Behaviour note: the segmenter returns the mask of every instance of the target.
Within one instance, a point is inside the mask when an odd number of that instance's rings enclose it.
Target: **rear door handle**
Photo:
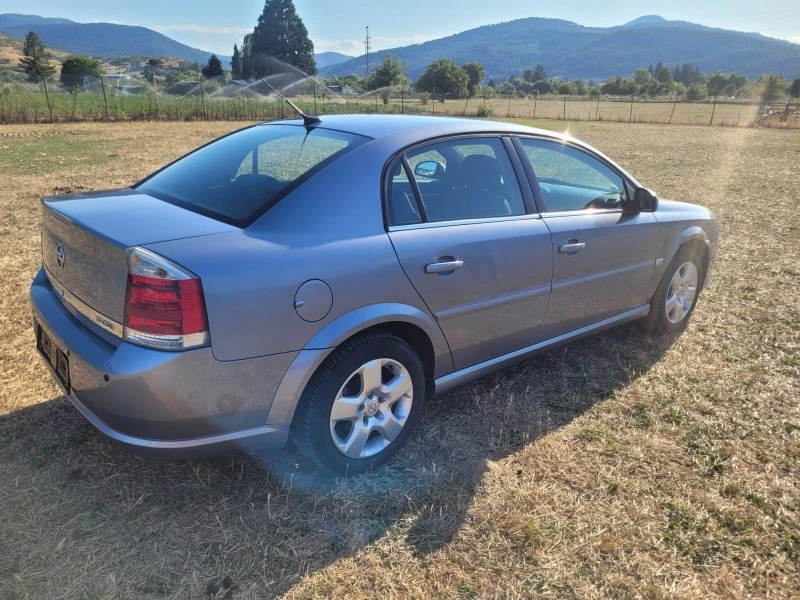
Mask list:
[[[585,243],[570,240],[569,242],[559,247],[559,252],[565,254],[576,254],[582,250],[585,249],[586,245]]]
[[[450,273],[462,268],[465,263],[461,260],[454,260],[450,261],[432,263],[425,266],[425,272],[431,274]]]

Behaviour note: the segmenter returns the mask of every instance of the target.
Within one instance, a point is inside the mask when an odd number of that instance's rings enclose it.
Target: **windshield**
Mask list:
[[[286,125],[269,125],[252,127],[222,138],[182,158],[135,186],[137,190],[165,201],[237,226],[247,226],[308,177],[363,141],[363,137],[318,128],[309,130],[302,126]]]

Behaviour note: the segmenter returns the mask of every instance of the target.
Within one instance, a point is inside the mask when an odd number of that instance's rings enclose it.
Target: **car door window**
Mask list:
[[[398,159],[394,163],[390,173],[388,204],[388,212],[391,225],[406,225],[420,223],[422,220],[418,208],[412,185],[402,161]]]
[[[609,167],[589,154],[567,145],[550,141],[530,139],[520,139],[524,152],[536,176],[544,203],[546,212],[554,212],[590,209],[619,209],[626,193],[623,179]]]
[[[475,138],[444,141],[410,152],[407,157],[428,221],[442,221],[497,217],[525,214],[525,207],[520,188],[512,164],[501,139],[497,138]],[[392,206],[399,204],[395,191],[396,178],[392,178]]]

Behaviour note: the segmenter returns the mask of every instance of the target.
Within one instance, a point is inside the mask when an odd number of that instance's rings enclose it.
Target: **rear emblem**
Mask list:
[[[57,263],[60,268],[63,268],[66,262],[65,248],[63,244],[59,244],[57,250],[56,257],[57,259]]]

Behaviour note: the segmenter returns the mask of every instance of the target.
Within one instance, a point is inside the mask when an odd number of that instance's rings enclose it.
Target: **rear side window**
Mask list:
[[[591,209],[618,209],[626,193],[622,178],[606,165],[590,155],[577,149],[557,142],[529,139],[521,139],[522,146],[536,176],[547,212],[554,212]]]
[[[523,199],[513,166],[500,138],[473,138],[444,141],[410,152],[406,156],[422,205],[419,212],[412,183],[399,160],[392,171],[389,193],[389,216],[395,226],[421,222],[420,212],[431,222],[499,217],[525,214],[525,208]]]
[[[270,125],[253,127],[223,138],[186,156],[139,184],[136,189],[165,201],[237,226],[247,226],[276,202],[314,173],[364,141],[362,137],[318,128],[309,130],[301,126],[285,125]]]

